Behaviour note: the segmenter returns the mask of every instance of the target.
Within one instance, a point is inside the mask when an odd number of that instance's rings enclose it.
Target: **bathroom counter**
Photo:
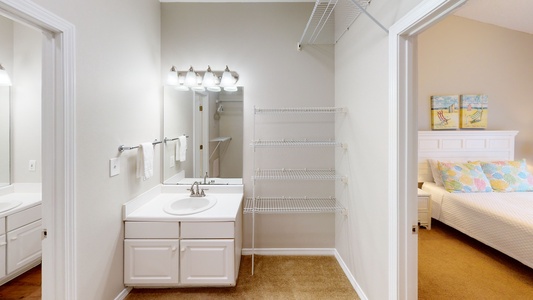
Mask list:
[[[222,186],[202,185],[199,188],[204,188],[207,195],[216,197],[217,203],[209,209],[198,213],[186,215],[175,215],[167,213],[163,210],[166,204],[182,197],[188,197],[190,193],[185,186],[160,186],[124,204],[123,217],[123,221],[186,221],[190,222],[221,221],[235,221],[240,210],[243,199],[243,185]]]
[[[41,193],[20,193],[17,192],[8,194],[0,196],[0,202],[22,201],[22,203],[16,207],[5,211],[0,211],[0,218],[7,216],[34,206],[41,204],[42,197]]]

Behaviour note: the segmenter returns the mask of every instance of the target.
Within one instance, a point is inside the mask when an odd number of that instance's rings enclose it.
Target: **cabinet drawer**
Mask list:
[[[41,204],[35,206],[8,216],[7,217],[7,232],[12,230],[41,219],[42,212],[41,209]]]
[[[234,222],[181,222],[181,237],[184,238],[234,238]]]
[[[418,209],[421,210],[427,210],[429,207],[428,202],[429,204],[429,198],[427,197],[418,197]]]
[[[179,222],[125,222],[125,239],[139,238],[148,239],[171,238],[179,238]]]

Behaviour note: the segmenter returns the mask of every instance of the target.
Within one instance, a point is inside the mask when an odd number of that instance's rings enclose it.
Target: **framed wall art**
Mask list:
[[[478,95],[461,95],[460,114],[460,128],[474,128],[483,129],[487,128],[488,110],[488,99],[487,95]]]
[[[431,126],[432,130],[459,129],[459,95],[444,95],[442,96],[431,96]]]

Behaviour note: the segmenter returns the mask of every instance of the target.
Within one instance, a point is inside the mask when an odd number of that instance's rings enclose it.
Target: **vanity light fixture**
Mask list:
[[[228,65],[223,72],[214,72],[209,65],[205,72],[196,72],[192,66],[186,71],[182,72],[177,71],[173,65],[167,76],[166,84],[173,86],[178,90],[183,91],[193,90],[196,91],[204,91],[206,90],[214,92],[219,92],[223,87],[225,91],[237,91],[237,87],[235,85],[239,78],[239,76],[236,72],[230,71]]]
[[[4,67],[0,64],[0,86],[11,86],[12,84],[9,76],[7,72]]]
[[[229,91],[233,91],[233,88],[235,88],[235,83],[237,82],[238,78],[233,75],[229,69],[229,68],[226,64],[226,67],[222,75],[221,81],[220,82],[220,86],[224,88],[224,90]]]

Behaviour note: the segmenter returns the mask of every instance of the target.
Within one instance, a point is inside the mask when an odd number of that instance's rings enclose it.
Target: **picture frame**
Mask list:
[[[488,96],[481,94],[461,95],[460,112],[460,127],[466,129],[486,129],[488,121]]]
[[[459,128],[459,95],[436,95],[431,97],[431,126],[432,130],[450,130]]]

